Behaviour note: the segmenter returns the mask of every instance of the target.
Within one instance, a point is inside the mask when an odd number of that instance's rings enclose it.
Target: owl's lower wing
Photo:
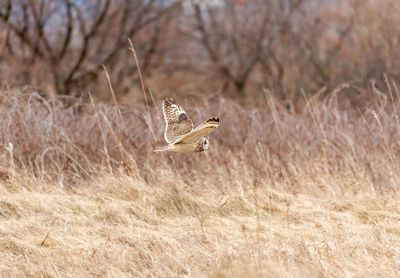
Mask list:
[[[185,143],[196,142],[201,138],[209,134],[219,126],[220,122],[218,117],[214,117],[209,119],[201,124],[189,133],[185,135],[184,135],[177,140],[176,143],[185,142]]]

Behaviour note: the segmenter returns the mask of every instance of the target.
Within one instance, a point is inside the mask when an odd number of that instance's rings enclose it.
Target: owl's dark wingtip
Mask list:
[[[220,122],[219,117],[214,117],[209,119],[208,118],[207,123],[208,123],[215,126],[215,127],[219,126]]]

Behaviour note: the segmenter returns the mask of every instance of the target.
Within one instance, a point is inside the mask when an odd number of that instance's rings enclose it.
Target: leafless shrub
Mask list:
[[[281,98],[298,100],[302,98],[299,88],[304,88],[307,93],[314,93],[324,86],[332,90],[338,83],[356,81],[363,86],[372,78],[382,80],[382,73],[392,73],[395,77],[398,68],[392,62],[391,56],[397,57],[397,52],[392,46],[394,41],[387,35],[396,23],[395,11],[399,8],[395,1],[386,0],[382,5],[377,5],[373,2],[347,1],[338,1],[334,3],[325,1],[231,1],[227,0],[216,3],[204,1],[193,1],[185,22],[192,22],[183,27],[183,34],[198,47],[197,55],[198,63],[189,62],[199,71],[209,76],[211,81],[226,80],[243,97],[249,92],[257,96],[263,86],[268,88]],[[389,17],[379,15],[390,8]],[[374,21],[366,20],[375,16],[383,19]],[[387,50],[384,54],[376,50],[380,47]]]
[[[219,115],[222,123],[211,139],[211,148],[209,152],[194,155],[174,154],[153,154],[154,148],[163,143],[163,122],[160,108],[141,105],[116,107],[104,104],[87,104],[77,110],[75,104],[66,108],[60,97],[47,100],[34,93],[29,96],[17,91],[2,91],[0,137],[2,147],[2,168],[7,172],[23,172],[36,178],[58,182],[62,179],[65,183],[73,185],[76,179],[94,179],[102,172],[117,173],[120,169],[137,175],[150,183],[158,181],[158,172],[172,168],[176,175],[192,177],[200,184],[215,184],[212,179],[231,179],[232,183],[250,186],[248,181],[257,178],[276,186],[275,176],[280,175],[279,186],[295,192],[309,190],[308,186],[317,187],[320,175],[326,175],[332,183],[324,184],[325,189],[314,187],[315,193],[319,190],[339,191],[344,190],[343,186],[334,182],[342,175],[351,176],[358,182],[351,187],[357,193],[367,185],[377,192],[397,191],[399,168],[397,156],[400,151],[400,142],[398,138],[398,104],[383,106],[377,95],[376,102],[362,109],[352,109],[353,104],[343,101],[338,89],[322,100],[309,99],[303,108],[298,107],[296,111],[287,111],[272,94],[267,94],[259,108],[245,108],[230,100],[218,98],[208,101],[192,103],[195,108],[187,110],[197,122],[209,115]],[[298,188],[298,180],[311,179],[311,185],[304,184]],[[186,107],[190,107],[190,102],[180,102]],[[80,103],[77,98],[69,103]]]
[[[222,92],[226,96],[240,95],[257,101],[264,86],[282,99],[294,101],[302,100],[301,87],[308,94],[314,94],[325,86],[328,92],[338,84],[348,82],[364,88],[373,78],[382,87],[384,72],[396,80],[399,75],[397,35],[399,2],[395,0],[371,1],[315,1],[307,0],[285,1],[141,1],[106,0],[98,1],[72,2],[68,0],[34,1],[23,0],[9,1],[0,3],[0,58],[3,62],[0,70],[1,78],[9,83],[40,85],[46,92],[48,84],[59,94],[80,93],[90,91],[98,97],[105,86],[104,79],[98,77],[104,63],[109,69],[117,97],[140,86],[134,61],[127,48],[127,39],[132,38],[139,56],[144,77],[159,94],[189,94]],[[355,90],[349,88],[346,93],[355,94]]]

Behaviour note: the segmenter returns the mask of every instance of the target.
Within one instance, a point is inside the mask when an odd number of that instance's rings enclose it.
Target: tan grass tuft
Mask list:
[[[362,109],[354,109],[331,94],[327,99],[309,101],[302,111],[294,113],[285,109],[268,93],[264,107],[244,107],[233,101],[221,98],[199,108],[194,105],[190,113],[196,123],[206,114],[219,114],[222,124],[210,138],[211,145],[208,152],[193,155],[171,154],[155,157],[152,132],[148,127],[150,117],[157,138],[162,141],[163,120],[159,108],[142,105],[114,107],[110,105],[92,102],[78,111],[72,106],[64,107],[60,99],[46,100],[27,96],[17,91],[1,91],[0,114],[0,168],[1,172],[0,187],[0,276],[28,276],[77,277],[81,276],[134,277],[364,277],[396,277],[400,275],[400,233],[399,164],[400,144],[397,119],[398,104],[394,103],[381,107],[376,103]],[[126,125],[121,124],[122,116]]]

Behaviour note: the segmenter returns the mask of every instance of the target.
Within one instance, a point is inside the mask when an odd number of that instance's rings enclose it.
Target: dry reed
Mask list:
[[[194,154],[153,154],[153,149],[163,143],[163,122],[160,107],[140,104],[117,107],[101,103],[83,104],[78,100],[70,99],[68,107],[61,98],[47,100],[34,93],[27,96],[21,89],[0,91],[0,193],[0,276],[44,276],[171,277],[184,276],[207,277],[369,277],[384,276],[395,277],[400,275],[400,185],[399,163],[400,143],[398,117],[397,88],[392,86],[392,103],[383,105],[374,100],[362,107],[354,107],[345,100],[341,92],[346,86],[342,86],[323,99],[308,99],[301,109],[287,110],[268,91],[258,107],[245,107],[234,101],[220,97],[179,100],[197,124],[209,116],[219,115],[222,124],[211,136],[209,152]]]

